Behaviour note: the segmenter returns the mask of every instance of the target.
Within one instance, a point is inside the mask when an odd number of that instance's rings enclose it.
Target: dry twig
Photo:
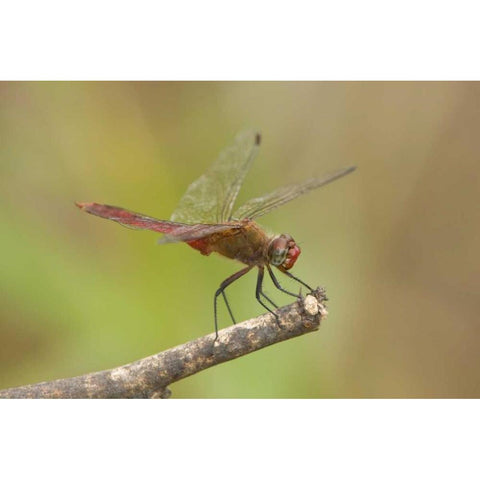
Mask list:
[[[273,315],[266,314],[219,331],[219,339],[213,344],[214,334],[208,335],[151,356],[120,367],[70,378],[51,381],[8,389],[0,391],[0,398],[166,398],[171,395],[167,387],[171,384],[205,369],[282,341],[317,330],[321,320],[328,314],[323,303],[326,299],[324,289],[318,289],[296,303],[277,309],[279,325]]]

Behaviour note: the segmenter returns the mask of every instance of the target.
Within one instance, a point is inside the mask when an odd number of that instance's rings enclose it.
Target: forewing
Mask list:
[[[320,187],[352,172],[357,167],[349,167],[324,176],[310,179],[301,183],[284,186],[277,189],[272,192],[261,197],[255,198],[249,201],[239,208],[234,214],[234,218],[239,219],[249,218],[252,219],[261,216],[282,205],[312,190]]]
[[[254,130],[245,130],[237,135],[233,144],[222,151],[217,159],[204,174],[190,185],[171,216],[170,221],[186,223],[221,223],[229,221],[235,200],[252,163],[258,152],[260,143],[260,133]]]
[[[166,234],[160,243],[165,243],[195,240],[208,236],[214,233],[221,232],[233,228],[232,225],[202,224],[185,224],[176,222],[160,220],[138,213],[134,212],[118,207],[93,203],[86,203],[76,202],[77,206],[88,213],[114,221],[126,227],[135,229],[150,230]]]

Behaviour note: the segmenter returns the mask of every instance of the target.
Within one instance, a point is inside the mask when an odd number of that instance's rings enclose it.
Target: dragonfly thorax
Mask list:
[[[301,250],[291,236],[287,234],[282,234],[272,238],[268,247],[267,254],[269,263],[275,266],[284,268],[286,270],[292,268],[301,252]]]

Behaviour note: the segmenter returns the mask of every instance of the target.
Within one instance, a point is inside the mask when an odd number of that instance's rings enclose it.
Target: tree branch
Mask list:
[[[219,331],[219,339],[214,344],[214,334],[210,334],[151,356],[120,367],[70,378],[51,381],[8,389],[0,391],[0,398],[167,398],[171,395],[167,387],[171,384],[205,369],[255,351],[265,347],[319,329],[320,321],[328,314],[324,304],[326,298],[324,289],[320,288],[300,300],[277,310],[279,326],[273,315],[266,314]]]

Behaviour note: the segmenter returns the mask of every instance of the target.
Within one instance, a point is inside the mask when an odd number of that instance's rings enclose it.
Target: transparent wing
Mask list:
[[[166,234],[159,243],[166,243],[195,240],[206,237],[215,233],[238,227],[234,225],[198,224],[186,224],[161,220],[118,207],[94,203],[88,203],[76,202],[77,206],[88,213],[107,219],[114,221],[126,227],[135,229],[150,230]]]
[[[221,152],[218,158],[205,173],[189,186],[170,218],[173,222],[192,223],[222,223],[230,220],[232,209],[240,188],[251,165],[258,152],[260,143],[260,133],[255,130],[245,130],[237,135],[233,144]]]
[[[252,219],[261,216],[282,205],[314,189],[318,188],[339,178],[353,171],[357,167],[349,167],[324,176],[310,179],[302,183],[284,186],[277,189],[272,192],[261,197],[255,198],[249,201],[239,208],[234,214],[234,218],[239,219],[248,218]]]

